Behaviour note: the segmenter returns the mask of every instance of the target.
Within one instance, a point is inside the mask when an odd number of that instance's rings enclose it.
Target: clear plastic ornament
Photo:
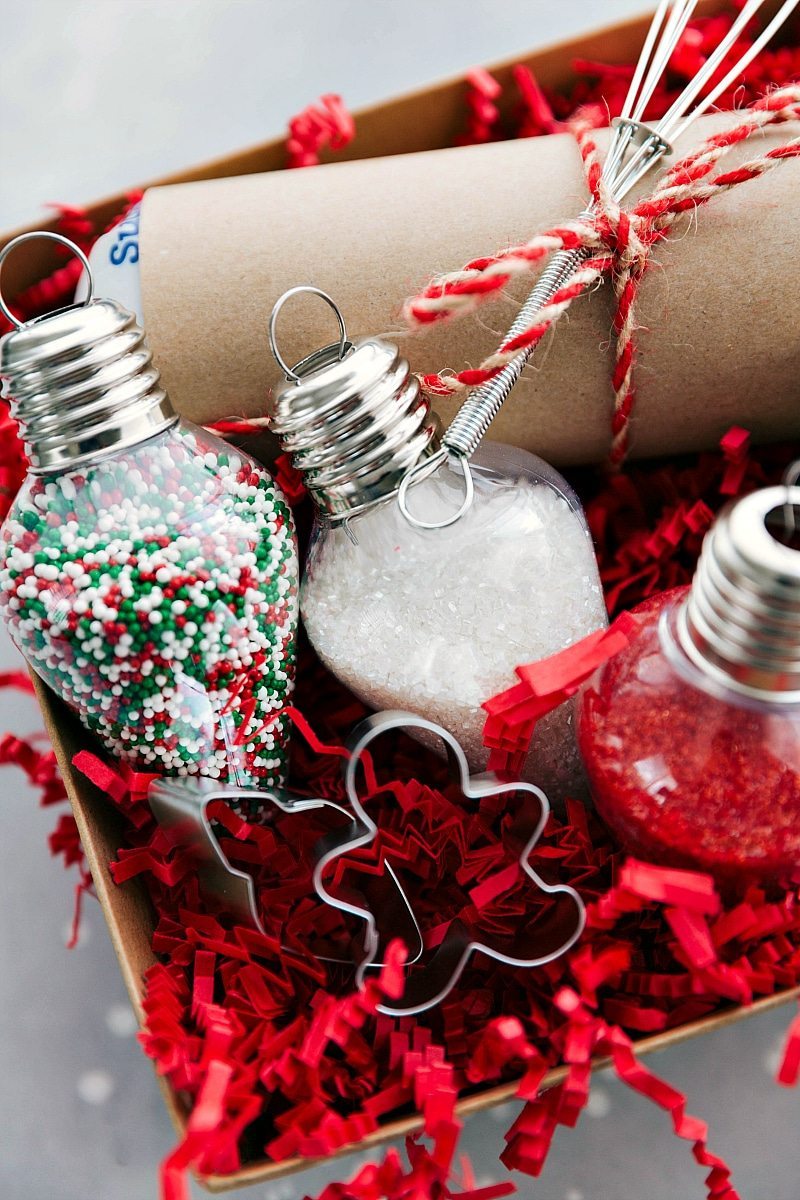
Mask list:
[[[301,611],[308,635],[323,663],[372,709],[405,708],[445,727],[461,741],[473,770],[484,768],[488,757],[482,735],[485,718],[482,702],[516,682],[514,667],[552,655],[606,623],[606,613],[590,534],[576,494],[552,467],[523,450],[488,442],[472,458],[468,481],[459,463],[442,462],[437,456],[437,423],[398,349],[376,339],[350,345],[342,328],[341,340],[286,372],[295,380],[276,397],[274,427],[306,481],[316,505],[316,521],[301,591]],[[574,735],[573,705],[566,703],[539,724],[524,773],[556,798],[582,789],[582,773]],[[409,523],[397,502],[399,488],[410,467],[427,462],[436,468],[415,484],[410,499],[416,519]],[[424,522],[438,523],[463,508],[460,518],[444,528],[424,529]],[[472,501],[462,504],[468,482]]]
[[[579,740],[597,809],[627,851],[649,861],[710,871],[724,887],[739,891],[753,881],[789,883],[800,865],[800,552],[780,542],[766,522],[780,516],[787,490],[778,486],[750,494],[725,511],[708,534],[693,584],[647,600],[634,611],[631,641],[584,686],[579,705]],[[800,489],[790,489],[791,505],[800,503]]]
[[[90,301],[17,328],[0,342],[0,368],[32,467],[0,531],[0,611],[13,640],[33,668],[111,752],[140,770],[171,775],[202,775],[247,787],[280,785],[284,778],[288,729],[284,709],[293,684],[299,572],[292,517],[282,493],[267,471],[246,455],[174,414],[134,317],[112,301]]]

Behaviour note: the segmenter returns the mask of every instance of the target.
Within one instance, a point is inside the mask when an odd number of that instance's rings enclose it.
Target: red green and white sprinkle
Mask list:
[[[205,432],[183,424],[127,451],[78,471],[30,478],[16,500],[0,537],[0,609],[15,643],[36,670],[111,751],[141,770],[177,775],[201,774],[238,784],[273,786],[284,781],[287,731],[283,710],[293,685],[298,582],[297,549],[290,510],[272,478],[253,461]]]

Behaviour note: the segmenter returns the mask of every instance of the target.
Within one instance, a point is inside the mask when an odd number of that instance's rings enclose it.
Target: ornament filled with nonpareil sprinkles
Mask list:
[[[114,302],[98,300],[79,305],[17,328],[0,342],[0,371],[30,459],[30,472],[0,533],[0,608],[13,640],[31,665],[111,752],[141,770],[173,775],[204,775],[248,788],[281,786],[285,774],[287,720],[284,709],[293,684],[299,564],[291,515],[283,495],[268,472],[244,454],[175,415],[134,318]]]

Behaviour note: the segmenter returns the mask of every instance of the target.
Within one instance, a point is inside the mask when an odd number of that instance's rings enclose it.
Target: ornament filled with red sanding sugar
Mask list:
[[[113,301],[90,300],[23,325],[2,305],[15,328],[0,341],[0,369],[31,467],[0,532],[0,610],[12,638],[31,666],[111,752],[143,771],[180,776],[202,775],[251,788],[283,783],[287,741],[286,701],[293,685],[298,598],[298,561],[291,513],[277,484],[257,462],[174,413],[135,318]]]
[[[628,851],[651,862],[702,869],[713,874],[722,887],[734,892],[754,881],[787,884],[800,878],[800,552],[792,541],[800,488],[777,486],[754,492],[723,510],[708,534],[692,584],[648,600],[632,611],[634,629],[628,645],[599,670],[583,691],[579,709],[579,739],[597,809]]]
[[[324,664],[371,708],[409,710],[444,728],[461,742],[473,771],[486,767],[483,701],[514,683],[516,665],[544,658],[606,624],[606,612],[591,538],[579,501],[565,480],[545,462],[520,449],[489,442],[482,446],[469,465],[443,463],[438,440],[439,423],[397,347],[375,337],[349,343],[341,314],[331,298],[313,288],[294,288],[277,303],[269,329],[273,351],[289,382],[275,397],[273,428],[303,476],[316,508],[316,523],[303,577],[301,609],[307,634]],[[565,704],[541,722],[523,774],[556,798],[575,792],[582,780],[571,704]],[[340,339],[289,368],[276,345],[276,318],[287,298],[306,292],[318,295],[332,306],[339,321]],[[409,507],[401,504],[401,485],[417,465],[425,477],[416,479]]]

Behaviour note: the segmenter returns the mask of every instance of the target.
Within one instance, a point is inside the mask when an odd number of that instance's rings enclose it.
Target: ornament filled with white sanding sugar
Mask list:
[[[290,383],[275,396],[273,427],[303,476],[316,507],[316,522],[301,591],[301,611],[308,635],[323,663],[371,708],[411,710],[448,729],[462,743],[473,770],[482,770],[488,758],[482,735],[485,718],[482,702],[515,682],[514,667],[549,656],[606,624],[607,618],[592,542],[582,509],[572,489],[554,469],[525,451],[496,443],[482,444],[466,468],[443,457],[438,440],[439,423],[397,347],[375,338],[350,344],[340,312],[330,297],[313,288],[294,288],[276,304],[270,325],[271,349]],[[564,704],[539,723],[523,774],[557,798],[582,789],[583,777],[575,740],[572,704]],[[319,295],[333,307],[340,324],[340,339],[289,368],[276,345],[276,319],[287,298],[301,292]],[[420,474],[408,495],[400,487],[416,465]]]
[[[15,643],[33,668],[111,752],[143,771],[180,776],[202,775],[250,788],[280,786],[284,780],[288,729],[284,709],[293,684],[298,600],[298,561],[291,513],[272,476],[247,455],[176,416],[134,317],[116,303],[89,297],[88,301],[22,325],[0,300],[15,329],[0,341],[0,373],[29,458],[30,471],[0,532],[0,610]]]

